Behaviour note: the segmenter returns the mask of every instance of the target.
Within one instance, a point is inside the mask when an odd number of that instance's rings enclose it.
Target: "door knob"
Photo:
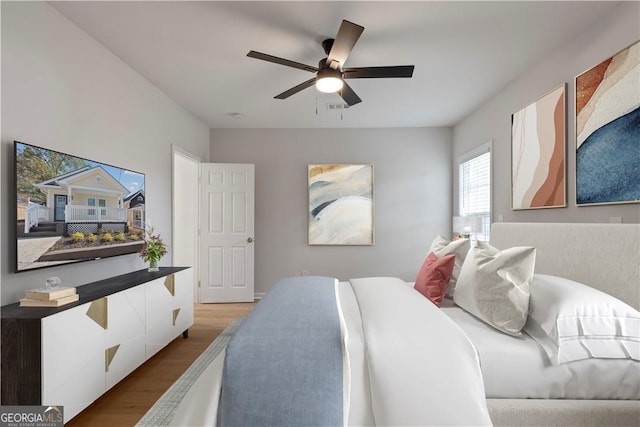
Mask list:
[[[255,240],[251,237],[248,237],[247,240],[248,243],[251,243]]]

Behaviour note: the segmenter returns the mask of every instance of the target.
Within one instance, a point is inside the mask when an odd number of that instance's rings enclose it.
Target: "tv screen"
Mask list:
[[[16,247],[16,272],[139,252],[143,244],[145,224],[145,174],[78,157],[41,147],[15,141]]]

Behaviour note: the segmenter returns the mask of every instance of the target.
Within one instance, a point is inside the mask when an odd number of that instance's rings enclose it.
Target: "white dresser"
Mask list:
[[[80,301],[58,308],[20,307],[16,304],[2,307],[2,405],[64,405],[64,422],[68,421],[182,333],[186,339],[188,329],[193,323],[193,268],[161,268],[159,272],[139,271],[77,287]]]

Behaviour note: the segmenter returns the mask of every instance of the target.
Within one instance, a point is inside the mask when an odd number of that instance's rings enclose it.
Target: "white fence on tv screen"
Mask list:
[[[66,205],[65,210],[65,222],[87,222],[114,221],[125,222],[127,219],[127,209],[123,208],[90,206]]]
[[[25,212],[25,227],[24,232],[28,234],[31,228],[38,225],[40,221],[51,221],[51,209],[41,205],[30,202]]]
[[[106,221],[119,222],[127,222],[127,208],[106,207],[88,206],[66,205],[65,210],[65,222],[102,222]],[[30,203],[25,212],[25,218],[24,233],[29,233],[32,228],[38,226],[40,222],[48,221],[52,221],[52,209],[35,203]],[[143,228],[144,222],[139,220],[141,228]]]

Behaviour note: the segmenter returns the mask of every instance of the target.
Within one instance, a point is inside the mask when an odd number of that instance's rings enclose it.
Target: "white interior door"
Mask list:
[[[201,208],[200,253],[200,302],[252,302],[254,298],[254,188],[255,166],[251,164],[223,164],[215,163],[207,164],[201,163],[201,179],[200,204]]]

